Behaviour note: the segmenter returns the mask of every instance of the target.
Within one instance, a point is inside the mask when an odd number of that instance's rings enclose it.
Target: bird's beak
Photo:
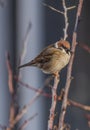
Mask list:
[[[69,52],[72,54],[73,54],[73,52],[70,48]]]
[[[66,51],[71,53],[71,50],[70,49],[66,49]]]
[[[72,53],[71,49],[67,50],[71,53]]]

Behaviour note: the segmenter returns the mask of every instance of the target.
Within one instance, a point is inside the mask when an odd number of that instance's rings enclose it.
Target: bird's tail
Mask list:
[[[25,67],[30,66],[34,63],[30,62],[28,62],[28,63],[18,66],[18,69]]]

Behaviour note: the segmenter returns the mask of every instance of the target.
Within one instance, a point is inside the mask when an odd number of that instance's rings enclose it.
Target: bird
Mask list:
[[[71,44],[67,41],[62,39],[58,41],[53,44],[52,44],[48,46],[44,49],[43,49],[41,53],[32,60],[29,62],[25,64],[19,66],[18,69],[25,67],[32,66],[37,67],[43,71],[44,73],[49,74],[57,75],[69,62],[71,54],[70,45]]]

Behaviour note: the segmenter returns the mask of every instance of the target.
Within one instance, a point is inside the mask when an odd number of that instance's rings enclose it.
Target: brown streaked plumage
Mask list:
[[[68,64],[70,57],[70,43],[67,41],[62,40],[58,41],[54,44],[52,44],[45,48],[36,58],[29,62],[25,64],[18,67],[19,68],[25,67],[28,66],[34,66],[39,68],[45,73],[50,74],[54,74],[58,72]]]

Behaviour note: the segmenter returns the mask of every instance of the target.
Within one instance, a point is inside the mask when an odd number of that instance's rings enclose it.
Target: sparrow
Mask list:
[[[47,74],[51,74],[55,75],[61,71],[69,62],[71,54],[70,47],[70,43],[68,41],[64,40],[60,40],[55,43],[48,46],[35,58],[29,62],[25,64],[18,67],[19,69],[23,67],[32,66],[34,66],[40,68],[43,72]]]

